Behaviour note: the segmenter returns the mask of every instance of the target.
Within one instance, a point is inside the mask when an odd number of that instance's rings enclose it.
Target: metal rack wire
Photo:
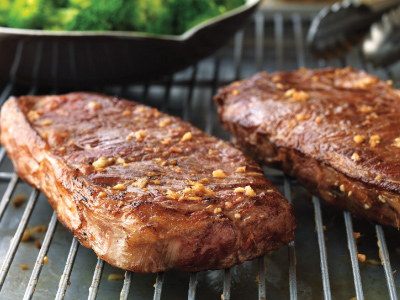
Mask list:
[[[292,69],[304,66],[308,67],[325,66],[327,62],[314,60],[305,48],[304,37],[311,16],[296,14],[267,13],[259,11],[250,26],[238,33],[232,44],[219,51],[215,56],[163,81],[140,84],[132,86],[117,86],[105,88],[101,91],[117,94],[147,103],[191,121],[207,132],[225,138],[230,138],[217,123],[214,104],[211,97],[219,86],[261,70]],[[357,249],[352,217],[348,212],[332,212],[322,204],[318,198],[312,197],[311,211],[315,218],[315,232],[299,225],[296,239],[274,257],[278,262],[287,253],[287,266],[281,267],[287,270],[285,289],[273,284],[266,269],[273,259],[261,257],[254,262],[257,284],[255,299],[343,299],[336,284],[333,288],[334,265],[329,259],[329,255],[336,257],[327,245],[327,235],[329,231],[325,231],[324,220],[333,219],[343,227],[347,243],[349,260],[342,264],[351,265],[352,280],[345,281],[348,299],[354,296],[358,299],[398,299],[399,292],[396,287],[399,283],[393,267],[400,268],[400,261],[397,257],[391,262],[383,228],[375,225],[376,241],[362,245],[365,251],[379,252],[382,266],[373,267],[382,268],[387,285],[386,294],[381,287],[377,293],[371,292],[371,286],[363,287],[363,271],[370,273],[379,286],[382,282],[380,273],[368,270],[358,262]],[[5,150],[0,148],[0,180],[5,186],[0,206],[0,222],[6,213],[18,215],[19,221],[10,244],[8,235],[0,236],[0,299],[17,299],[15,295],[23,299],[88,299],[110,299],[110,294],[102,295],[100,290],[105,281],[103,274],[107,264],[98,257],[96,266],[86,262],[85,268],[93,269],[92,278],[79,283],[87,293],[68,294],[70,279],[77,267],[76,262],[80,245],[73,237],[67,255],[58,254],[60,274],[44,274],[52,287],[52,292],[42,289],[37,289],[46,256],[58,234],[56,213],[52,213],[42,244],[35,261],[28,282],[23,285],[24,292],[16,292],[13,283],[21,278],[18,272],[9,272],[13,267],[19,269],[13,263],[19,248],[24,248],[21,239],[39,200],[40,191],[32,189],[22,215],[11,209],[10,204],[14,192],[21,183],[15,173],[6,170],[8,165]],[[222,294],[221,299],[251,299],[238,293],[234,286],[241,286],[240,282],[247,282],[243,275],[246,270],[233,268],[218,273],[219,279],[215,294]],[[267,177],[279,187],[290,203],[294,203],[300,224],[302,223],[301,205],[308,206],[299,200],[304,192],[296,182],[278,172],[266,170]],[[28,88],[19,86],[13,79],[20,65],[19,59],[24,46],[22,41],[15,56],[10,81],[1,87],[0,103],[4,102],[9,95],[64,92],[56,89],[44,90],[34,84]],[[120,292],[112,295],[113,299],[144,299],[145,293],[133,293],[131,286],[144,285],[146,280],[131,272],[125,272],[124,282],[120,284]],[[202,287],[206,286],[204,279],[208,272],[177,274],[186,277],[187,300],[201,299],[208,291],[199,294]],[[182,294],[176,295],[171,289],[165,290],[168,285],[168,279],[176,275],[167,273],[156,274],[153,299],[181,299]],[[302,278],[309,270],[300,262],[309,260],[303,237],[311,238],[310,247],[318,245],[320,271],[315,273],[311,267],[312,279],[308,281]],[[369,69],[355,48],[348,56],[328,63],[338,66],[349,64]],[[357,227],[371,234],[372,225],[355,220]],[[34,74],[39,71],[42,45],[38,45]],[[380,71],[379,75],[386,80],[390,73]],[[337,219],[343,213],[344,223]],[[316,289],[311,294],[306,291],[310,289]],[[299,244],[300,254],[295,255]],[[200,109],[204,114],[195,114]],[[42,223],[47,218],[39,218]],[[0,225],[0,229],[4,227],[4,221]],[[391,249],[391,259],[395,252]]]

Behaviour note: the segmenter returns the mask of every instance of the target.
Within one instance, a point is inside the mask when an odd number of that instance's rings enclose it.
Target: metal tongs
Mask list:
[[[334,4],[321,10],[312,22],[307,38],[307,42],[313,52],[318,56],[327,59],[333,56],[338,56],[348,51],[354,45],[360,42],[368,32],[372,24],[381,18],[383,14],[400,4],[400,0],[345,0]]]
[[[381,21],[373,24],[367,37],[364,41],[362,47],[364,57],[372,63],[375,67],[380,66],[385,67],[400,59],[400,4],[398,7],[383,15]]]

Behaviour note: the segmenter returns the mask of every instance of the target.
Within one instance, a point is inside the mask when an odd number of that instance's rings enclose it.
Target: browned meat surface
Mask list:
[[[249,79],[233,83],[221,89],[215,98],[218,106],[220,120],[235,137],[238,144],[255,158],[273,167],[280,168],[286,173],[297,178],[305,187],[331,204],[349,211],[358,216],[383,224],[399,228],[400,198],[400,93],[388,84],[365,72],[346,68],[344,69],[301,70],[289,72],[277,72],[272,74],[260,73]]]
[[[94,250],[97,255],[114,266],[138,272],[156,272],[173,268],[188,271],[225,268],[259,256],[290,242],[293,238],[295,225],[293,209],[264,176],[260,167],[251,159],[225,142],[209,136],[193,126],[176,118],[139,104],[97,94],[83,93],[75,93],[61,96],[30,96],[8,99],[1,111],[1,141],[21,178],[40,189],[48,198],[60,220],[79,240],[81,244]]]

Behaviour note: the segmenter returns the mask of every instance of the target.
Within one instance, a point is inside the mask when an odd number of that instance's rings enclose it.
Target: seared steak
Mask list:
[[[294,177],[309,190],[331,204],[374,222],[399,228],[400,198],[400,93],[388,84],[365,72],[346,68],[344,69],[301,70],[289,72],[277,72],[272,74],[260,73],[249,79],[233,83],[227,87],[221,88],[215,98],[218,105],[220,121],[235,137],[238,144],[255,158],[270,166],[275,167]]]
[[[260,167],[251,159],[225,142],[209,136],[193,126],[181,120],[140,104],[96,94],[84,93],[75,93],[61,96],[29,96],[8,99],[1,111],[1,141],[21,178],[40,189],[48,198],[63,225],[73,232],[83,246],[91,248],[103,259],[116,267],[137,272],[154,272],[175,269],[190,271],[225,268],[259,256],[290,242],[293,238],[296,223],[292,207],[265,178]]]

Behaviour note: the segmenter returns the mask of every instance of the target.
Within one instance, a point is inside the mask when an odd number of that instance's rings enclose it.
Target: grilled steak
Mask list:
[[[293,238],[295,225],[293,209],[264,176],[260,167],[251,159],[225,142],[209,136],[193,126],[176,118],[139,104],[97,94],[83,93],[75,93],[61,96],[29,96],[8,99],[1,111],[1,141],[21,178],[40,189],[48,198],[63,225],[73,232],[83,246],[91,248],[104,260],[117,267],[138,272],[154,272],[175,269],[190,271],[225,268],[259,256],[290,242]]]
[[[331,204],[374,222],[399,228],[400,194],[400,93],[388,84],[365,72],[346,68],[344,69],[301,70],[289,72],[277,72],[272,74],[260,73],[249,79],[233,83],[227,87],[221,88],[215,98],[218,108],[220,120],[235,137],[238,144],[255,158],[270,166],[275,167],[294,177],[309,190]]]

